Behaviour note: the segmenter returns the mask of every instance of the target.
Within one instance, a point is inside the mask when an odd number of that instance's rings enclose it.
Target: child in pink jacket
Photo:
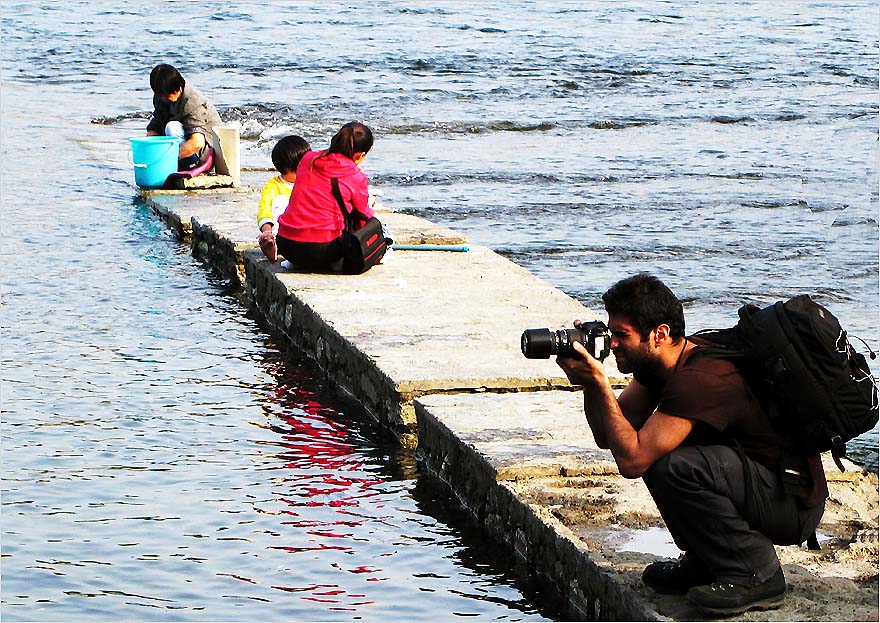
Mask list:
[[[328,149],[320,152],[310,151],[303,156],[296,170],[296,181],[287,208],[279,218],[276,240],[279,253],[293,266],[312,271],[339,270],[343,254],[342,235],[344,223],[339,205],[332,191],[332,179],[337,179],[340,192],[347,212],[357,211],[360,215],[355,221],[355,228],[360,227],[366,219],[374,216],[370,203],[368,178],[358,166],[372,147],[373,138],[371,129],[359,122],[351,122],[344,125],[334,136]]]

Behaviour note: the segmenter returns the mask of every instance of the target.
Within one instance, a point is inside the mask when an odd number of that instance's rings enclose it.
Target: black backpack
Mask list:
[[[874,427],[878,421],[878,396],[876,384],[864,356],[853,349],[837,318],[806,294],[762,308],[747,303],[739,311],[739,323],[730,329],[700,331],[695,335],[712,343],[705,351],[708,355],[729,359],[735,363],[754,393],[767,404],[774,427],[785,439],[789,448],[805,456],[830,450],[838,467],[844,469],[840,458],[846,455],[846,442]]]

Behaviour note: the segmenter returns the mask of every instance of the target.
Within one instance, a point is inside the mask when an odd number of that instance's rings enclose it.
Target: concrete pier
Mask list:
[[[643,482],[621,478],[610,453],[597,447],[584,418],[580,393],[550,391],[533,394],[449,395],[424,396],[416,400],[421,455],[430,469],[454,493],[487,533],[513,550],[533,572],[545,578],[568,598],[579,617],[588,620],[699,620],[703,615],[678,596],[658,595],[641,582],[641,571],[650,562],[679,555]],[[877,554],[877,478],[848,462],[846,472],[840,472],[829,458],[825,465],[831,495],[818,534],[823,550],[816,552],[800,547],[776,547],[790,588],[783,610],[747,613],[736,620],[788,620],[811,621],[877,620]]]
[[[595,317],[574,300],[484,247],[474,247],[468,253],[426,252],[393,252],[383,265],[361,276],[291,273],[268,263],[259,251],[246,253],[247,296],[277,330],[281,331],[304,352],[313,357],[326,375],[355,397],[405,445],[415,446],[416,422],[412,399],[434,393],[533,391],[570,386],[559,368],[550,360],[527,360],[520,352],[520,336],[524,327],[569,325],[573,318]]]
[[[573,391],[553,360],[526,360],[519,351],[519,336],[524,328],[569,326],[572,318],[593,319],[600,315],[488,249],[478,246],[465,253],[420,250],[392,252],[383,264],[360,276],[291,272],[269,263],[256,246],[256,210],[260,192],[246,188],[219,192],[144,192],[144,199],[210,268],[244,290],[246,299],[272,327],[313,360],[325,377],[350,395],[405,446],[418,446],[423,465],[467,508],[486,534],[509,548],[571,604],[573,618],[592,620],[694,620],[702,617],[680,597],[660,596],[641,584],[641,569],[654,559],[678,556],[642,481],[622,479],[609,452],[597,448],[583,415],[581,393]],[[800,547],[779,547],[789,588],[783,609],[745,614],[735,620],[878,620],[878,480],[853,465],[842,474],[830,462],[827,468],[831,495],[819,534],[824,549],[816,553]],[[468,243],[459,233],[412,216],[383,211],[379,216],[394,232],[397,242],[410,245],[459,245]],[[614,383],[622,388],[628,380],[614,369],[612,357],[606,363]]]

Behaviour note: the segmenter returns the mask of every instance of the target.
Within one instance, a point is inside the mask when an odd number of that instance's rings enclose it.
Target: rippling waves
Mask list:
[[[142,133],[149,111],[148,71],[157,61],[174,63],[216,102],[225,120],[241,124],[245,167],[270,170],[269,151],[279,136],[294,132],[323,147],[342,122],[361,118],[375,129],[377,141],[364,166],[389,207],[444,223],[497,250],[594,308],[607,286],[630,272],[659,274],[685,302],[689,329],[729,326],[742,302],[766,303],[807,291],[832,309],[848,329],[878,351],[877,10],[872,2],[659,4],[650,2],[433,3],[429,6],[293,2],[162,3],[146,0],[129,4],[4,2],[2,14],[3,205],[3,617],[10,620],[229,619],[415,620],[468,616],[517,621],[559,616],[520,581],[516,570],[469,533],[421,479],[410,455],[385,446],[346,406],[335,404],[298,364],[281,360],[277,348],[146,210],[133,202],[126,137]],[[852,444],[854,458],[877,469],[877,430]]]
[[[513,565],[485,549],[474,535],[453,526],[464,522],[420,484],[413,455],[383,442],[356,410],[331,397],[298,362],[283,359],[276,347],[204,271],[141,204],[127,205],[109,183],[105,198],[71,200],[46,238],[16,240],[8,271],[15,294],[3,320],[16,328],[4,343],[3,617],[8,620],[183,619],[253,620],[266,617],[293,620],[419,619],[442,617],[453,610],[471,616],[541,620],[554,612],[539,613]],[[40,270],[23,260],[29,247],[40,248]],[[69,196],[63,187],[49,193],[59,201]],[[88,164],[66,168],[71,175],[92,167]],[[26,195],[16,189],[14,206]],[[430,607],[420,598],[433,595]]]

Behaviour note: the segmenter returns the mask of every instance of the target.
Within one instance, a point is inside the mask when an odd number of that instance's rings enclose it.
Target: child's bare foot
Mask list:
[[[269,261],[274,263],[278,259],[277,246],[274,234],[270,231],[267,231],[260,234],[257,239],[260,247],[262,251]]]

